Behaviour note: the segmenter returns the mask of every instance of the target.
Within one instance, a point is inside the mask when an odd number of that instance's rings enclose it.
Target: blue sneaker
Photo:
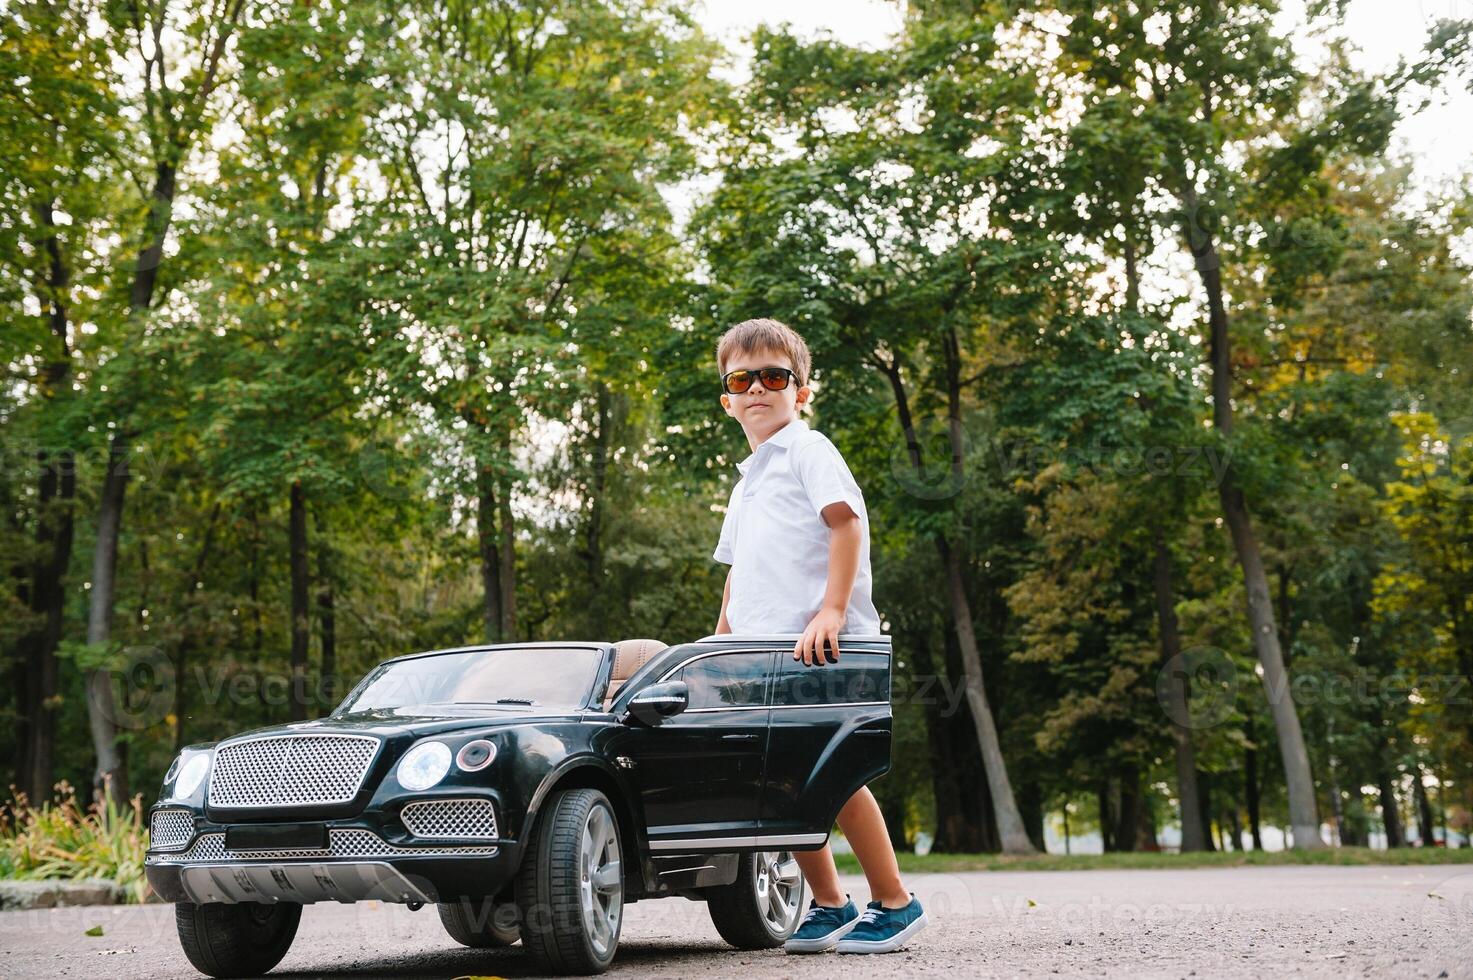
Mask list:
[[[861,918],[852,898],[846,895],[846,903],[840,907],[821,907],[811,898],[809,907],[794,935],[783,944],[786,953],[817,953],[831,948],[855,927]]]
[[[844,939],[837,944],[838,953],[867,953],[890,952],[898,949],[928,924],[919,900],[911,892],[911,901],[905,906],[898,909],[887,909],[878,901],[869,902],[865,911]]]

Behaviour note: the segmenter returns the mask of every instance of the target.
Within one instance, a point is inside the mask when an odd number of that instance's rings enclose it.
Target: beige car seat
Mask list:
[[[615,656],[612,671],[603,706],[608,711],[615,696],[624,683],[640,668],[658,653],[666,649],[668,645],[658,640],[641,638],[624,640],[615,644]]]

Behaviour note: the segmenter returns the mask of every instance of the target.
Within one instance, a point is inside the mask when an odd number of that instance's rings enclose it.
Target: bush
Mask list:
[[[14,798],[0,813],[0,878],[21,879],[51,879],[112,878],[125,888],[133,901],[142,902],[149,892],[143,865],[149,838],[140,795],[123,808],[110,801],[103,805],[92,803],[84,809],[79,805],[73,788],[65,781],[57,784],[59,803],[44,802],[39,808],[30,805],[25,795],[12,789]]]

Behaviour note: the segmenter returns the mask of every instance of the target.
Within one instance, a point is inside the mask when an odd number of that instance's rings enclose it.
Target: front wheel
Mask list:
[[[722,938],[736,948],[749,950],[777,948],[794,933],[801,917],[804,882],[797,862],[790,851],[770,851],[739,855],[737,878],[732,884],[706,889],[707,904],[712,921]]]
[[[545,803],[528,840],[515,887],[523,946],[540,970],[562,974],[592,974],[607,971],[618,946],[624,895],[620,836],[614,808],[607,797],[597,789],[581,788],[559,791]]]
[[[181,944],[188,959],[201,972],[216,978],[254,977],[269,971],[279,963],[289,950],[297,931],[302,909],[299,903],[280,902],[274,904],[176,903],[176,925]]]

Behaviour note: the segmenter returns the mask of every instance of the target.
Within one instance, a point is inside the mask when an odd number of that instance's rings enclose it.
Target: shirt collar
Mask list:
[[[745,459],[736,464],[740,473],[744,476],[755,460],[758,452],[769,445],[784,449],[789,448],[795,439],[807,431],[809,427],[801,418],[794,418],[770,437]]]

